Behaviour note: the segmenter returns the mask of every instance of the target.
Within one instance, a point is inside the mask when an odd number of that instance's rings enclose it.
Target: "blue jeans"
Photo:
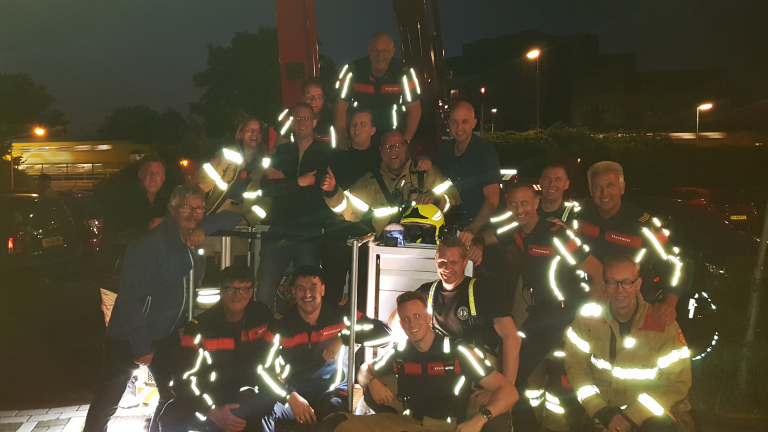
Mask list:
[[[321,265],[322,252],[321,243],[316,243],[293,240],[300,232],[279,227],[272,227],[262,240],[260,255],[260,263],[257,273],[257,284],[256,298],[274,310],[275,298],[276,291],[285,272],[292,263],[294,269],[307,265]],[[280,238],[284,235],[289,236],[290,240]]]
[[[308,401],[314,411],[318,422],[329,415],[338,412],[348,412],[348,400],[345,388],[337,388],[326,392]],[[289,404],[277,402],[274,406],[272,413],[266,416],[262,420],[262,430],[265,432],[275,432],[275,420],[286,421],[296,421],[296,418],[291,409]]]

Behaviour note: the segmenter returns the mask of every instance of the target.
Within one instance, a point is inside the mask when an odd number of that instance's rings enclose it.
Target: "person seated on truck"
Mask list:
[[[339,413],[325,419],[321,424],[321,430],[330,430],[332,426],[336,432],[443,431],[477,432],[482,431],[510,431],[507,413],[517,399],[517,393],[513,385],[500,373],[493,369],[481,353],[462,341],[453,340],[433,330],[431,326],[432,318],[427,309],[427,301],[421,292],[409,291],[397,297],[397,313],[407,338],[372,362],[361,367],[357,378],[364,390],[364,396],[367,403],[378,414],[363,416],[353,416],[347,413]],[[474,381],[491,394],[488,400],[477,412],[467,415],[467,408]],[[397,376],[396,396],[380,379],[393,374]],[[387,405],[396,399],[402,402],[406,410],[401,413]]]
[[[220,301],[186,324],[181,341],[181,348],[172,386],[174,397],[163,410],[159,420],[162,432],[185,432],[189,430],[208,430],[217,427],[225,431],[261,431],[260,419],[271,411],[278,397],[257,373],[258,366],[264,364],[272,345],[266,338],[268,325],[273,319],[272,313],[264,303],[253,301],[254,287],[254,272],[250,267],[235,265],[221,270]]]

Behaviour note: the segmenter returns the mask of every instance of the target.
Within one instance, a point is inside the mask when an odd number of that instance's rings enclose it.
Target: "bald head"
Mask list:
[[[462,101],[455,104],[450,111],[449,120],[449,129],[458,146],[462,148],[466,148],[472,136],[472,131],[476,125],[477,121],[475,115],[473,106],[467,102]]]

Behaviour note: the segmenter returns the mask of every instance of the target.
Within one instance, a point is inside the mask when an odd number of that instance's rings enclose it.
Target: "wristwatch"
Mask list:
[[[487,408],[482,408],[479,412],[481,413],[483,417],[489,420],[493,418],[493,413]]]

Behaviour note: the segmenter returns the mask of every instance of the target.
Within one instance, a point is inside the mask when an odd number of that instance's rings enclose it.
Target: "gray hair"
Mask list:
[[[589,168],[587,173],[588,181],[590,189],[592,188],[592,183],[594,178],[599,175],[608,172],[616,172],[619,178],[620,185],[624,185],[624,175],[622,166],[616,162],[610,161],[602,161],[594,164]]]
[[[602,259],[603,268],[606,269],[611,266],[616,265],[625,264],[629,264],[633,266],[639,272],[641,266],[639,262],[637,262],[626,254],[610,254]]]
[[[168,204],[168,210],[170,211],[181,208],[185,199],[192,197],[199,198],[205,201],[205,192],[197,185],[184,185],[175,186],[170,196]]]

